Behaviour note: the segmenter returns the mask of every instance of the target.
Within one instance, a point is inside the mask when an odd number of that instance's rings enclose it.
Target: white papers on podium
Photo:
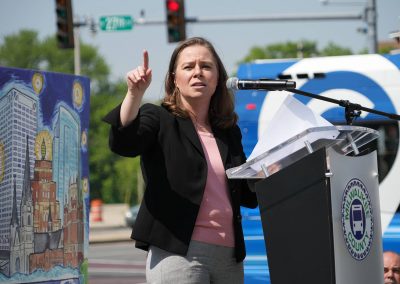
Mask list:
[[[262,154],[279,145],[300,133],[314,127],[320,127],[333,126],[333,125],[289,94],[284,101],[272,119],[257,143],[247,161],[251,161]],[[339,135],[339,131],[333,130],[318,132],[313,132],[303,139],[299,139],[287,147],[286,146],[284,151],[275,151],[263,159],[252,164],[251,168],[258,172],[262,170],[261,165],[269,166],[304,147],[306,142],[312,143],[317,140],[322,139],[334,139]]]

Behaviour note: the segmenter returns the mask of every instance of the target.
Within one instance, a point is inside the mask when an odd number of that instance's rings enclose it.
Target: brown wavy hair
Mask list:
[[[174,76],[177,66],[176,66],[179,55],[185,48],[196,45],[204,46],[210,51],[216,61],[219,75],[215,92],[211,98],[208,114],[210,123],[214,127],[225,129],[234,126],[237,122],[238,117],[234,110],[234,101],[233,94],[227,89],[226,84],[228,77],[224,66],[213,45],[206,39],[199,37],[193,37],[182,42],[177,46],[172,54],[165,80],[165,96],[163,100],[162,105],[175,115],[181,117],[188,118],[189,114],[182,104],[179,90],[176,86]]]

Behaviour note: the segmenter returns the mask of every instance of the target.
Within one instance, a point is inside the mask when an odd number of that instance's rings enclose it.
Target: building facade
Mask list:
[[[28,143],[29,152],[24,149],[28,141],[33,141],[37,131],[38,117],[38,98],[34,93],[27,91],[23,92],[13,88],[0,98],[0,141],[1,147],[4,157],[4,172],[0,181],[0,262],[4,260],[4,253],[10,250],[10,227],[12,212],[12,203],[10,202],[14,197],[13,191],[15,186],[18,217],[22,207],[20,207],[22,197],[25,167],[26,165],[30,168],[28,172],[32,173],[34,164],[33,149],[33,143]],[[29,164],[25,164],[26,157],[26,153],[29,153]]]

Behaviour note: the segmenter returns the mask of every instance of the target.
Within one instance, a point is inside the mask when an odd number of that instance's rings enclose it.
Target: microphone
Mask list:
[[[297,83],[293,81],[283,80],[264,79],[254,80],[245,80],[239,79],[235,77],[232,77],[227,80],[226,85],[228,89],[234,90],[258,90],[279,91],[291,89],[295,89]]]

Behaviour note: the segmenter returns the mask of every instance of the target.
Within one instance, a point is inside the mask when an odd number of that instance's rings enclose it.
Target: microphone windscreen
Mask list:
[[[230,79],[229,77],[226,83],[226,87],[231,90],[238,90],[238,78],[235,77],[231,77]]]

